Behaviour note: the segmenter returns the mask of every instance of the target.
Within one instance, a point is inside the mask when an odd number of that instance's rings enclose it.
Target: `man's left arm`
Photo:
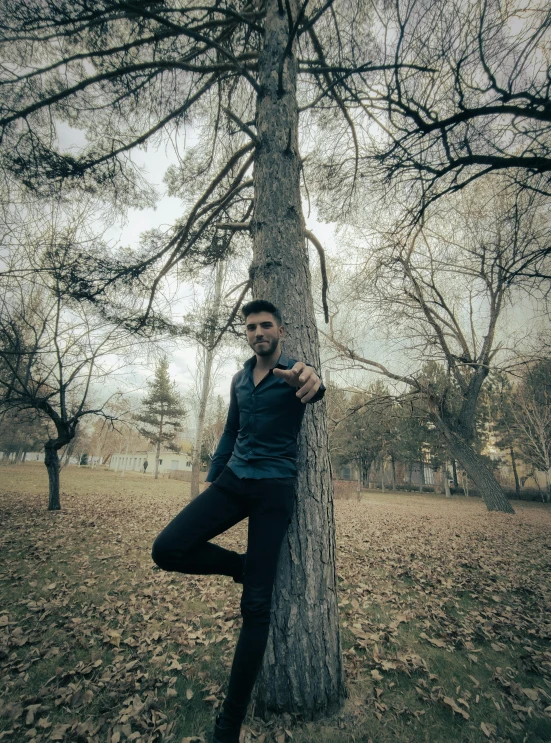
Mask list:
[[[272,373],[277,377],[284,379],[289,385],[298,388],[296,395],[302,403],[315,402],[321,399],[324,395],[326,389],[316,371],[311,365],[298,361],[294,365],[291,369],[286,370],[274,368]]]

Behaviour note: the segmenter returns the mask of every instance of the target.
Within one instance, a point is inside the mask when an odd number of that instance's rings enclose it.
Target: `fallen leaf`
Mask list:
[[[486,737],[491,738],[494,734],[496,730],[496,726],[490,723],[481,722],[480,726],[482,731],[486,736]]]
[[[449,697],[445,696],[442,700],[444,704],[452,709],[454,713],[458,714],[464,718],[465,720],[469,720],[469,714],[465,710],[458,706],[454,699]]]

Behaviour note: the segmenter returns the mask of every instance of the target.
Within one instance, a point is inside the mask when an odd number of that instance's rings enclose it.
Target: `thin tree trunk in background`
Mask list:
[[[512,467],[513,472],[515,481],[515,488],[517,499],[520,499],[521,496],[520,485],[516,463],[516,459],[514,451],[513,446],[510,446],[510,452]]]
[[[447,463],[446,463],[443,468],[443,469],[444,491],[447,498],[451,497],[448,475]]]
[[[302,718],[312,720],[332,713],[341,708],[346,692],[342,659],[337,598],[336,550],[333,496],[325,404],[323,400],[307,406],[299,438],[297,497],[294,515],[282,546],[273,595],[270,633],[261,671],[254,694],[255,713],[265,717],[270,711],[298,713]],[[259,139],[255,160],[255,201],[251,230],[253,241],[253,261],[250,271],[254,298],[265,298],[281,308],[287,332],[284,348],[289,357],[310,362],[320,370],[319,345],[310,286],[310,274],[305,240],[300,189],[300,157],[298,149],[298,110],[296,96],[296,41],[290,54],[283,60],[289,36],[289,21],[285,12],[278,14],[278,0],[267,0],[262,51],[259,58],[259,82],[261,90],[257,98],[257,135]],[[290,0],[288,10],[297,17],[297,1]]]
[[[155,467],[155,470],[154,479],[158,479],[159,472],[160,450],[161,446],[160,437],[159,438],[156,445]],[[161,430],[162,432],[162,428],[161,426]]]
[[[60,472],[58,452],[55,441],[48,441],[45,445],[45,457],[44,462],[48,472],[49,490],[48,510],[61,510],[60,499]]]
[[[396,463],[394,458],[392,455],[391,460],[391,469],[392,487],[392,491],[395,492],[396,490]]]
[[[123,459],[122,469],[121,474],[122,478],[125,474],[126,469],[127,465],[128,454],[129,446],[128,437],[126,441],[125,455]]]
[[[420,460],[419,463],[420,482],[419,487],[419,493],[424,493],[425,477],[424,466],[424,462]]]
[[[200,486],[201,457],[204,427],[207,406],[211,383],[212,367],[215,353],[215,349],[211,347],[215,339],[216,327],[214,321],[209,339],[206,354],[204,371],[195,439],[192,460],[191,489],[191,498],[194,499],[199,494]],[[215,284],[215,290],[213,302],[214,306],[214,310],[213,314],[217,319],[221,296],[224,270],[223,263],[220,261],[217,266]]]
[[[457,464],[455,459],[452,459],[452,468],[453,478],[454,488],[458,488],[459,484],[458,483],[457,468]]]

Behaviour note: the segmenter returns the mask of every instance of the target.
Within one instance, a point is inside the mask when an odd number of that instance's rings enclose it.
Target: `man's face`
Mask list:
[[[283,325],[279,326],[276,320],[272,314],[268,312],[260,312],[248,315],[245,321],[247,340],[249,345],[258,356],[268,356],[274,353],[284,333]]]

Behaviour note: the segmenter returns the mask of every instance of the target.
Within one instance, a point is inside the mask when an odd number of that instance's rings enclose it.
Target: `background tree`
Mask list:
[[[181,396],[176,387],[176,383],[170,380],[168,359],[165,355],[156,366],[153,380],[147,383],[148,392],[141,402],[142,412],[136,416],[136,420],[142,424],[139,429],[140,433],[150,441],[156,448],[155,461],[155,479],[158,479],[161,446],[172,451],[180,451],[176,438],[182,429],[182,423],[187,413],[182,402]]]
[[[86,308],[64,295],[55,278],[49,254],[44,252],[40,258],[39,271],[23,273],[19,271],[5,273],[0,283],[0,413],[22,414],[32,410],[44,421],[50,421],[49,435],[44,444],[46,465],[49,481],[49,510],[59,510],[59,451],[73,440],[78,425],[84,417],[95,415],[111,420],[115,417],[109,410],[109,404],[118,394],[108,383],[114,384],[118,373],[125,362],[123,355],[130,354],[135,339],[119,326],[110,326],[90,308]],[[21,264],[28,258],[22,249],[16,257]],[[102,380],[104,386],[100,393],[99,384]]]
[[[0,419],[0,451],[4,454],[4,459],[8,459],[13,456],[14,465],[23,460],[25,452],[39,451],[43,448],[44,442],[49,436],[47,422],[39,417],[34,411],[21,412],[5,410]]]
[[[544,473],[545,483],[545,493],[543,497],[547,502],[551,501],[551,359],[541,359],[527,369],[521,381],[515,391],[512,408],[514,423],[513,429],[515,434],[521,457],[529,466]]]
[[[515,393],[510,376],[505,374],[495,374],[491,380],[488,391],[490,427],[495,439],[496,446],[505,453],[510,462],[514,478],[516,498],[520,498],[521,492],[521,486],[518,471],[517,462],[519,454],[517,433],[515,429],[515,415],[514,411],[515,399]]]
[[[486,191],[481,185],[450,200],[445,212],[441,201],[438,212],[426,213],[424,225],[404,241],[395,232],[392,219],[388,219],[388,231],[375,232],[377,222],[360,234],[365,241],[368,234],[374,245],[372,259],[365,261],[361,255],[358,272],[348,279],[356,289],[346,294],[355,301],[347,305],[347,312],[363,319],[357,326],[375,333],[377,325],[390,328],[388,339],[399,338],[400,355],[394,359],[394,370],[358,350],[368,342],[368,336],[351,338],[348,324],[340,324],[345,341],[332,334],[333,342],[345,359],[351,359],[406,386],[423,399],[432,422],[445,441],[452,457],[459,461],[480,492],[490,510],[513,511],[493,474],[477,451],[477,416],[484,385],[492,368],[512,357],[512,350],[505,348],[500,333],[506,318],[511,322],[514,316],[508,308],[522,293],[536,295],[539,287],[529,278],[526,285],[513,268],[530,245],[534,250],[545,241],[545,203],[526,191],[512,199],[502,191]],[[433,378],[422,370],[430,359],[440,363],[446,372]],[[513,336],[510,330],[508,342],[512,345]],[[332,325],[338,327],[338,315]]]
[[[337,467],[354,463],[358,470],[360,483],[369,484],[370,472],[374,464],[380,464],[387,456],[394,420],[394,400],[385,386],[380,382],[373,383],[363,392],[357,392],[350,395],[346,405],[340,410],[340,418],[334,421],[330,436],[330,448],[333,462]],[[332,387],[327,391],[330,398],[340,396],[338,389]],[[334,401],[330,404],[335,407]]]
[[[381,187],[383,209],[390,203],[397,209],[401,204],[409,227],[421,218],[426,208],[440,198],[463,188],[477,179],[495,174],[505,176],[512,191],[528,188],[549,195],[551,166],[551,112],[548,73],[551,65],[549,11],[546,0],[536,0],[528,6],[519,0],[504,2],[497,0],[457,0],[428,4],[420,0],[398,0],[394,3],[376,2],[376,50],[371,58],[381,65],[380,75],[346,76],[346,107],[355,124],[360,154],[359,163],[343,159],[345,128],[337,118],[325,118],[324,142],[319,144],[318,168],[325,177],[320,183],[324,189],[323,207],[336,218],[351,198],[350,184],[357,180],[357,173]],[[542,266],[533,262],[528,268],[537,275]],[[539,257],[547,255],[546,245]],[[327,149],[333,150],[329,161]]]
[[[205,424],[202,446],[203,451],[202,456],[204,463],[210,466],[213,457],[223,432],[228,412],[228,407],[221,396],[217,396],[211,407],[207,411],[207,416]]]
[[[221,339],[218,329],[225,269],[224,263],[220,261],[216,268],[213,290],[207,294],[205,302],[208,309],[203,338],[203,342],[199,344],[196,367],[199,391],[196,427],[192,456],[191,498],[195,498],[199,494],[200,484],[200,474],[202,459],[203,440],[209,397],[213,385],[215,374],[214,368],[216,345]]]

